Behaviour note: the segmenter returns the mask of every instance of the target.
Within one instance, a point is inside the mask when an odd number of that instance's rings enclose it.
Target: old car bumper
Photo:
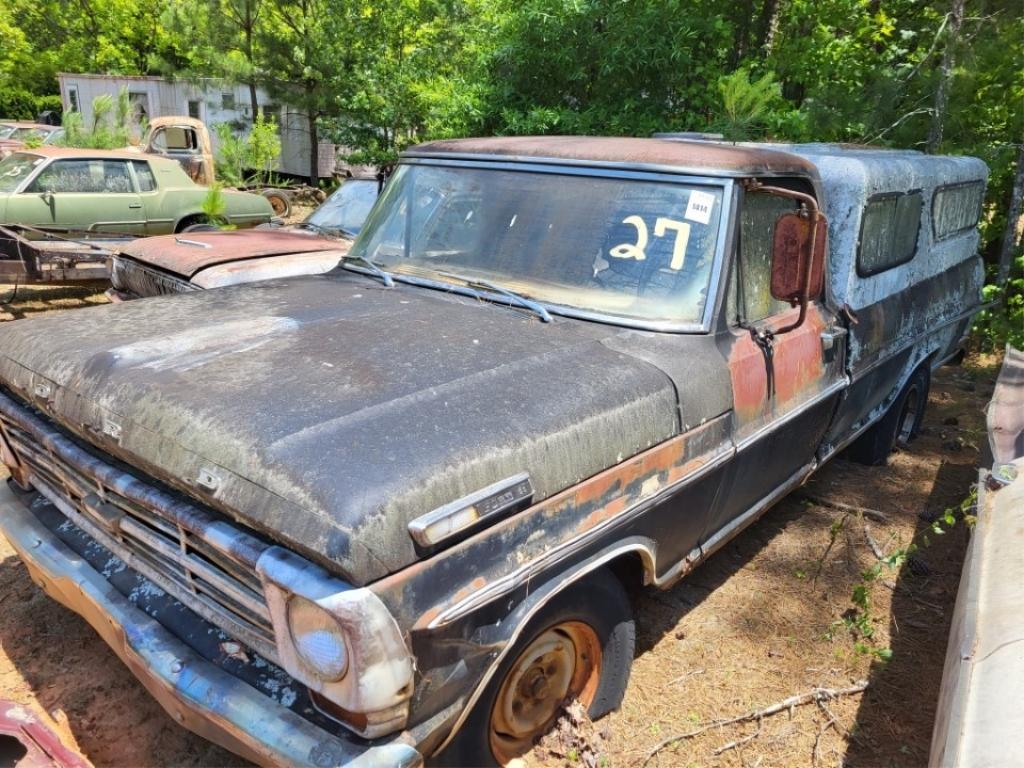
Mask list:
[[[134,606],[103,577],[50,531],[5,484],[0,487],[0,529],[24,562],[33,580],[56,600],[85,618],[174,719],[194,732],[261,765],[347,766],[351,768],[416,768],[424,763],[418,750],[401,741],[370,746],[332,734],[314,725],[198,655],[152,618]]]

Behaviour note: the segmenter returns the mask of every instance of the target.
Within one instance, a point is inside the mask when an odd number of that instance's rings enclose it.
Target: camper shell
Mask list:
[[[181,723],[258,763],[362,766],[509,763],[552,724],[564,699],[577,697],[595,718],[619,705],[635,642],[627,587],[673,585],[842,449],[866,463],[883,463],[895,444],[908,445],[921,423],[931,370],[955,354],[982,297],[976,226],[987,172],[981,161],[831,146],[734,145],[663,138],[509,137],[433,142],[405,153],[341,268],[325,274],[194,291],[7,324],[0,331],[0,453],[14,480],[0,498],[0,527],[46,592],[86,617]],[[243,649],[225,657],[223,641]]]

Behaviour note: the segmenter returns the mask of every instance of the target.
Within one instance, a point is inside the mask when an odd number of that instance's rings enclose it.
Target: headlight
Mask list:
[[[334,618],[314,602],[298,596],[292,596],[288,603],[287,615],[289,629],[294,646],[300,659],[309,669],[326,682],[338,681],[346,674],[348,666],[348,655],[344,632]]]

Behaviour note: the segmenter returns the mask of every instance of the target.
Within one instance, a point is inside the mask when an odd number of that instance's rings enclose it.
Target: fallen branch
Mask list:
[[[718,756],[725,752],[745,745],[760,735],[763,725],[762,721],[759,720],[757,730],[746,737],[729,742],[714,750],[713,755]]]
[[[880,523],[888,523],[889,519],[887,515],[877,510],[851,505],[804,493],[798,497],[817,505],[848,513],[858,514]]]
[[[869,525],[865,522],[864,527],[864,534],[869,547],[878,561],[883,562],[885,561],[885,556],[879,545],[872,536]]]
[[[782,712],[791,710],[798,706],[832,700],[842,696],[862,693],[868,686],[868,681],[861,681],[853,685],[842,689],[815,688],[810,691],[792,696],[770,705],[732,718],[716,720],[692,731],[671,736],[661,741],[647,753],[639,768],[644,768],[659,752],[677,742],[697,736],[712,729],[742,722],[758,721]]]

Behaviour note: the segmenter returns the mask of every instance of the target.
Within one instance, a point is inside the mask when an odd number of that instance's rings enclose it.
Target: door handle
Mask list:
[[[822,343],[822,347],[824,351],[831,351],[847,334],[845,327],[822,332],[820,336]]]
[[[129,204],[128,207],[130,209],[141,209],[143,205],[139,204]]]

